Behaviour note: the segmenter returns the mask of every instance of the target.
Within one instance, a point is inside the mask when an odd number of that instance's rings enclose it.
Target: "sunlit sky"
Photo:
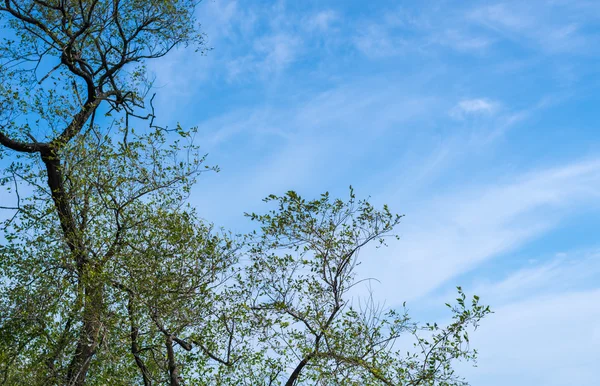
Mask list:
[[[397,230],[401,238],[383,249],[363,251],[360,278],[377,277],[370,285],[376,299],[393,308],[406,302],[417,315],[445,318],[445,302],[454,298],[454,288],[460,284],[469,295],[476,294],[495,311],[471,338],[480,353],[478,367],[459,366],[460,373],[475,386],[512,385],[600,385],[600,337],[600,0],[455,1],[259,0],[203,0],[197,11],[211,50],[202,55],[184,47],[148,65],[155,79],[157,116],[161,124],[199,127],[197,142],[209,154],[207,163],[220,166],[221,172],[202,175],[190,199],[203,218],[240,233],[253,227],[242,213],[267,210],[261,198],[293,189],[308,199],[326,191],[345,198],[350,184],[361,197],[406,215]]]
[[[265,210],[262,197],[292,189],[309,198],[325,191],[343,197],[352,184],[360,195],[407,215],[398,229],[401,239],[382,250],[364,252],[360,275],[380,279],[370,283],[377,299],[394,308],[405,300],[416,313],[445,315],[443,303],[453,298],[453,288],[459,284],[470,294],[476,293],[496,311],[473,336],[473,343],[480,351],[479,367],[460,366],[460,371],[474,385],[600,385],[597,365],[600,361],[600,168],[600,1],[539,1],[260,1],[206,0],[197,12],[211,49],[204,57],[184,48],[152,64],[161,121],[199,127],[198,143],[209,153],[208,163],[220,165],[222,172],[202,177],[191,199],[205,219],[242,232],[251,226],[242,213]]]

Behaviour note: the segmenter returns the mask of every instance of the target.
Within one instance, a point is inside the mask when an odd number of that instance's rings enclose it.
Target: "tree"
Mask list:
[[[226,385],[372,384],[377,385],[459,384],[450,367],[454,358],[473,358],[465,330],[490,312],[475,299],[467,305],[462,291],[453,309],[454,321],[446,327],[416,324],[404,313],[384,312],[372,303],[352,304],[348,291],[359,283],[354,275],[360,249],[369,244],[382,243],[401,220],[385,207],[379,212],[366,201],[330,199],[328,195],[307,202],[294,192],[266,199],[278,207],[265,215],[249,215],[261,228],[251,234],[237,237],[206,222],[186,202],[191,187],[203,171],[211,170],[193,140],[194,129],[156,127],[145,64],[182,45],[194,44],[201,49],[203,41],[194,18],[195,0],[2,0],[0,12],[11,34],[0,47],[0,157],[8,157],[1,184],[12,192],[16,205],[1,207],[15,212],[3,225],[4,237],[0,256],[0,384],[87,385],[169,384]],[[396,340],[403,334],[414,335],[416,347],[407,357]]]
[[[85,267],[81,267],[69,247],[48,189],[44,185],[44,172],[16,163],[9,168],[10,177],[3,182],[24,181],[33,187],[33,193],[20,201],[15,218],[8,219],[5,228],[7,242],[0,250],[1,260],[3,314],[0,319],[2,330],[1,346],[4,382],[12,384],[26,380],[33,384],[119,384],[136,377],[136,367],[147,385],[159,382],[166,373],[177,384],[179,367],[161,360],[172,347],[182,329],[198,326],[198,321],[215,311],[210,305],[217,293],[211,289],[223,281],[236,257],[234,243],[201,222],[192,209],[183,205],[186,193],[203,159],[191,157],[188,162],[179,162],[180,146],[165,147],[165,135],[158,130],[141,136],[133,135],[128,147],[114,146],[109,134],[101,135],[92,128],[70,144],[62,159],[65,195],[74,214],[79,235],[88,254]],[[82,341],[90,351],[88,359],[76,372],[73,366],[79,366]]]
[[[367,200],[357,201],[351,188],[349,200],[331,199],[327,193],[315,200],[307,201],[291,191],[284,196],[270,196],[265,201],[277,203],[277,209],[265,215],[250,214],[251,218],[261,223],[261,231],[250,251],[252,264],[247,267],[247,275],[242,281],[250,293],[251,309],[258,313],[253,318],[260,320],[262,340],[281,364],[292,364],[289,372],[282,375],[282,382],[287,386],[302,384],[335,385],[419,385],[430,384],[453,385],[462,384],[462,380],[455,375],[450,363],[455,359],[475,359],[468,345],[467,326],[475,326],[489,311],[488,307],[480,305],[476,296],[470,306],[465,304],[465,296],[460,288],[456,306],[452,308],[453,322],[443,329],[436,324],[420,325],[411,321],[406,312],[399,313],[393,309],[385,312],[369,298],[361,305],[352,302],[349,291],[358,284],[355,271],[361,249],[369,244],[384,245],[386,237],[399,224],[401,216],[392,214],[385,205],[382,211],[376,210]],[[416,350],[408,356],[397,340],[405,334],[413,336]]]
[[[20,218],[16,228],[18,236],[23,236],[27,225],[38,227],[44,223],[46,240],[37,240],[38,244],[56,242],[54,254],[69,256],[60,263],[74,275],[77,296],[73,301],[82,307],[78,342],[68,366],[66,377],[68,384],[84,384],[91,360],[99,347],[107,296],[101,277],[105,274],[107,264],[121,247],[123,234],[128,225],[124,223],[124,206],[133,206],[145,196],[163,188],[181,187],[187,177],[193,177],[197,163],[184,172],[173,169],[159,170],[164,174],[156,176],[155,165],[139,165],[140,169],[159,181],[135,181],[140,176],[129,176],[134,186],[115,191],[116,198],[105,190],[93,197],[92,190],[100,191],[109,186],[77,185],[70,170],[88,152],[100,159],[94,166],[106,166],[111,163],[110,146],[106,146],[110,134],[100,134],[96,142],[87,141],[95,133],[94,118],[102,103],[112,111],[125,112],[126,127],[122,130],[122,151],[113,160],[139,161],[135,150],[128,152],[129,119],[143,106],[144,89],[148,84],[143,66],[144,61],[160,57],[179,45],[203,42],[197,30],[193,14],[196,2],[191,0],[124,1],[114,0],[45,1],[33,0],[4,0],[0,8],[7,25],[14,33],[13,39],[4,39],[0,52],[3,61],[0,74],[0,144],[33,162],[42,162],[47,180],[43,187],[40,175],[16,163],[10,170],[12,175],[31,183],[37,189],[32,202],[43,200],[45,192],[50,195],[53,209],[44,206],[46,213],[37,213],[31,203],[19,212],[31,211],[32,217]],[[106,210],[115,212],[113,218],[103,218],[112,233],[113,243],[107,242],[108,233],[90,234],[94,227],[90,222],[90,204],[93,199],[114,201],[112,205],[103,203]],[[55,352],[50,354],[50,362],[62,353],[66,336],[60,335]],[[70,313],[53,317],[65,323],[65,332],[71,330]],[[43,222],[51,212],[59,221],[60,236],[52,223]],[[120,186],[122,176],[114,175],[99,183],[115,183]],[[89,131],[83,130],[89,122]],[[59,250],[66,245],[68,251]]]

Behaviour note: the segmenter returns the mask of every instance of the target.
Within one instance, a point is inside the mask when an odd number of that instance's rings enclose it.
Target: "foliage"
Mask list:
[[[382,211],[376,210],[367,200],[357,201],[351,188],[348,201],[339,199],[331,200],[327,193],[316,200],[306,201],[292,191],[281,197],[271,196],[265,200],[277,202],[278,208],[266,215],[250,214],[251,218],[262,225],[261,231],[250,251],[252,264],[248,266],[242,283],[251,288],[252,296],[251,309],[258,313],[253,316],[261,321],[262,340],[283,366],[287,363],[290,371],[279,378],[287,386],[300,384],[337,385],[382,385],[461,384],[461,380],[454,376],[451,365],[453,358],[474,359],[468,345],[467,325],[475,325],[489,312],[489,308],[479,305],[476,297],[469,308],[464,302],[465,296],[459,288],[458,306],[452,308],[454,321],[444,329],[436,324],[421,326],[411,321],[406,312],[400,313],[393,309],[385,312],[369,298],[361,304],[352,304],[351,291],[358,283],[355,270],[361,249],[371,243],[381,246],[402,217],[392,214],[385,205]],[[410,354],[403,353],[397,339],[404,335],[413,336],[417,350]],[[428,332],[428,338],[419,336],[424,330]]]

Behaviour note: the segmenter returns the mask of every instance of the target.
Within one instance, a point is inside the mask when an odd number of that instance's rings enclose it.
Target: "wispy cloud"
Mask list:
[[[218,218],[226,222],[257,206],[265,195],[286,189],[284,182],[289,184],[288,189],[304,187],[303,191],[308,193],[330,188],[333,181],[342,180],[340,187],[360,183],[360,179],[339,173],[349,164],[355,163],[371,154],[370,144],[385,137],[392,139],[401,136],[407,125],[416,122],[436,111],[442,111],[436,99],[409,93],[398,93],[396,89],[387,85],[387,79],[372,78],[353,84],[349,84],[315,94],[308,94],[292,107],[265,105],[251,109],[242,109],[199,123],[198,143],[211,153],[211,159],[221,165],[228,177],[221,177],[224,184],[247,185],[245,189],[229,189],[222,185],[205,187],[197,197],[198,202],[227,202],[227,209],[218,208]],[[277,172],[272,174],[275,169],[288,170],[288,177],[284,178]],[[206,216],[214,219],[216,215],[208,207]],[[234,159],[245,159],[241,164]]]
[[[304,22],[305,28],[311,31],[317,31],[323,33],[327,33],[335,22],[337,22],[341,17],[333,10],[330,9],[326,10],[318,11],[311,15],[307,16]]]
[[[455,107],[451,110],[450,114],[455,118],[462,118],[466,115],[479,114],[493,114],[497,112],[500,107],[500,103],[484,98],[477,98],[475,99],[467,99],[459,101]]]
[[[490,47],[495,41],[495,40],[484,34],[461,30],[458,26],[456,26],[442,32],[441,31],[433,35],[431,41],[441,45],[450,47],[458,51],[465,52],[477,52],[482,51]]]
[[[299,38],[286,34],[276,34],[260,38],[255,44],[255,48],[260,57],[263,58],[261,62],[257,64],[258,67],[265,69],[269,72],[279,72],[296,59],[298,52],[301,47],[301,41]]]
[[[586,33],[586,25],[596,22],[593,13],[584,10],[579,6],[583,2],[565,2],[557,1],[548,3],[541,1],[520,2],[516,1],[507,1],[478,7],[468,12],[468,19],[484,26],[516,42],[527,44],[533,44],[548,53],[588,54],[590,45],[598,42],[598,35]]]
[[[425,295],[457,275],[464,274],[483,262],[510,251],[555,227],[561,219],[597,202],[600,195],[600,160],[591,160],[521,175],[499,184],[466,187],[455,193],[440,195],[434,200],[416,203],[417,210],[406,209],[407,217],[400,231],[401,241],[364,265],[364,277],[380,277],[381,283],[377,291],[387,298],[392,294],[398,301],[414,299]]]
[[[374,19],[365,20],[359,26],[356,31],[352,31],[352,37],[353,43],[357,50],[366,56],[375,59],[396,56],[408,53],[415,50],[419,50],[425,43],[423,39],[425,33],[427,29],[427,21],[418,18],[414,15],[403,8],[397,8],[395,9],[383,9],[379,15]]]
[[[250,54],[233,58],[227,61],[225,65],[228,72],[227,78],[230,82],[233,81],[243,80],[244,78],[258,76],[266,80],[281,73],[298,58],[303,47],[303,42],[300,38],[284,33],[277,33],[271,35],[263,36],[255,40],[253,45],[254,49]]]
[[[582,250],[554,253],[550,256],[540,255],[522,256],[517,265],[512,269],[502,269],[503,275],[498,274],[482,277],[474,276],[468,279],[472,283],[463,283],[462,287],[469,292],[477,294],[488,304],[493,304],[495,308],[499,308],[530,299],[542,297],[555,296],[562,294],[599,288],[598,283],[600,279],[600,251],[595,247],[590,250]],[[432,300],[432,304],[440,304],[454,297],[456,291],[452,290],[436,299]],[[494,265],[499,268],[503,265]]]
[[[486,320],[472,337],[471,343],[480,349],[478,368],[465,367],[460,369],[460,374],[467,377],[473,386],[491,386],[511,384],[560,386],[567,385],[595,385],[598,378],[596,365],[600,360],[600,353],[597,349],[600,340],[600,289],[587,290],[589,291],[569,292],[558,295],[534,297],[494,309],[495,313]]]
[[[594,365],[600,358],[595,346],[600,343],[600,289],[597,284],[600,277],[600,255],[598,249],[570,251],[552,256],[538,256],[534,259],[521,261],[522,268],[507,273],[505,277],[493,280],[474,277],[475,284],[463,284],[466,293],[479,295],[483,302],[491,305],[494,313],[487,317],[475,334],[471,334],[471,342],[480,352],[478,365],[475,369],[465,364],[459,366],[459,373],[467,378],[472,385],[504,385],[518,380],[524,384],[563,385],[569,384],[590,385],[590,379],[595,379]],[[455,298],[455,291],[450,291],[442,296],[428,297],[427,303],[438,305]]]
[[[532,47],[549,54],[568,54],[597,55],[589,51],[589,47],[598,44],[600,37],[593,32],[594,26],[599,20],[597,16],[600,7],[585,1],[554,1],[550,2],[535,0],[527,2],[508,0],[506,1],[468,3],[457,5],[449,9],[432,6],[426,12],[422,9],[410,10],[402,7],[394,9],[382,9],[376,20],[372,19],[364,23],[355,35],[354,40],[357,49],[368,57],[377,58],[396,56],[410,52],[415,53],[438,54],[440,47],[446,47],[461,53],[488,53],[497,47],[497,43],[508,41],[514,44]]]
[[[384,26],[374,24],[366,27],[355,39],[356,46],[360,52],[369,57],[374,58],[378,58],[398,55],[407,49],[409,43],[401,37],[392,35],[388,29]]]

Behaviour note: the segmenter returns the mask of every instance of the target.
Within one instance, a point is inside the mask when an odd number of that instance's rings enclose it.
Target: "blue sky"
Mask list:
[[[454,298],[454,286],[461,285],[469,295],[476,293],[495,310],[471,339],[480,352],[479,367],[459,366],[461,372],[474,386],[513,385],[599,385],[600,377],[596,369],[600,356],[600,94],[600,3],[596,0],[461,1],[253,0],[204,0],[197,11],[211,49],[205,56],[184,48],[148,65],[154,75],[158,123],[199,127],[197,141],[209,155],[207,163],[220,165],[221,173],[203,175],[190,198],[204,218],[241,233],[252,226],[242,213],[266,210],[261,198],[293,189],[310,198],[325,191],[343,197],[351,184],[358,194],[406,215],[398,230],[401,239],[385,249],[364,251],[360,276],[380,279],[371,283],[376,298],[392,308],[406,301],[417,316],[444,318],[444,303]]]
[[[453,287],[460,284],[468,293],[477,293],[496,310],[473,337],[480,354],[479,367],[459,366],[462,373],[475,385],[598,385],[600,378],[595,368],[600,361],[600,169],[600,66],[600,4],[596,1],[373,1],[264,1],[206,0],[198,12],[212,50],[203,57],[182,49],[150,66],[156,77],[159,116],[165,122],[199,127],[199,142],[223,172],[202,177],[191,199],[205,218],[241,232],[250,226],[241,213],[264,210],[261,197],[293,189],[309,197],[324,191],[343,196],[351,183],[359,194],[407,215],[398,230],[402,239],[386,249],[365,253],[360,275],[380,279],[372,285],[378,299],[393,307],[407,300],[410,308],[423,315],[435,315],[453,295]]]

